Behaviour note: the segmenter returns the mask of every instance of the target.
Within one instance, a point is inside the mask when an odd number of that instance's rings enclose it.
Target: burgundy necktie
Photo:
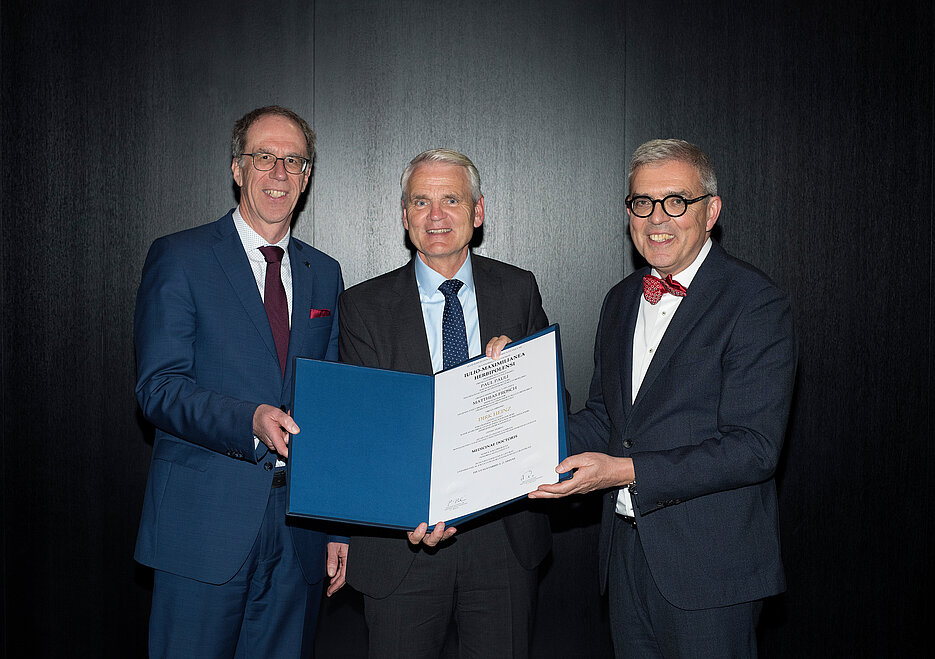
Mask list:
[[[280,246],[265,246],[259,248],[267,262],[264,292],[264,303],[277,351],[283,375],[285,374],[289,340],[288,306],[284,287],[281,278],[281,264],[284,251]]]
[[[671,275],[667,275],[664,280],[651,275],[645,275],[643,278],[643,294],[647,301],[652,305],[658,303],[664,293],[668,293],[678,297],[686,297],[687,291],[683,286],[673,279]]]

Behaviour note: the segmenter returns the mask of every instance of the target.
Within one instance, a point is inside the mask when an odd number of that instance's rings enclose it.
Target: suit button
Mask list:
[[[624,440],[623,444],[624,448],[629,449],[632,447],[632,441],[628,439],[626,440]]]
[[[264,464],[264,469],[267,471],[271,471],[273,468],[273,464],[270,462],[268,462]]]

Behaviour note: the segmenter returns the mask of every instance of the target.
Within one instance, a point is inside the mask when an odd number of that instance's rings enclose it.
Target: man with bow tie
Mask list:
[[[338,349],[337,299],[343,288],[340,266],[334,259],[290,235],[294,210],[309,181],[316,134],[300,116],[277,105],[251,110],[233,125],[231,172],[240,192],[238,205],[219,220],[157,239],[147,256],[138,293],[134,326],[138,369],[137,396],[144,415],[157,429],[134,558],[155,571],[149,639],[150,658],[310,657],[325,572],[332,576],[329,595],[343,584],[346,543],[299,524],[286,524],[286,461],[292,434],[304,441],[336,441],[331,437],[316,437],[314,428],[299,429],[290,414],[295,356],[336,360]]]
[[[602,490],[604,501],[599,551],[601,584],[608,590],[613,639],[616,657],[719,657],[756,655],[756,625],[764,598],[785,590],[778,531],[778,507],[774,476],[789,413],[796,363],[796,346],[791,308],[786,297],[760,270],[729,255],[709,237],[722,209],[713,168],[700,148],[681,140],[650,140],[636,150],[630,164],[627,204],[632,242],[649,265],[626,278],[608,293],[603,306],[595,346],[595,369],[586,407],[569,419],[569,448],[575,453],[557,467],[559,473],[575,471],[571,480],[541,487],[530,497],[549,498]]]

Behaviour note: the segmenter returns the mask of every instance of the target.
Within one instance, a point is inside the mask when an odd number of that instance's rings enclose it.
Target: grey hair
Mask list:
[[[670,161],[684,162],[693,166],[698,173],[704,192],[713,196],[717,194],[717,181],[714,169],[707,156],[698,146],[680,139],[654,139],[644,143],[636,149],[629,164],[628,185],[632,187],[632,180],[639,167]]]
[[[236,121],[232,129],[231,152],[232,159],[238,159],[245,150],[248,130],[258,119],[270,115],[280,116],[292,121],[300,128],[305,138],[306,143],[307,157],[310,162],[314,160],[316,135],[307,122],[292,110],[276,105],[272,105],[254,109]]]
[[[410,178],[413,172],[418,165],[425,162],[436,162],[460,166],[466,169],[471,189],[472,200],[475,205],[482,196],[480,175],[476,167],[468,157],[456,151],[448,149],[433,149],[424,152],[413,158],[403,172],[400,181],[403,203],[407,202],[407,189]]]

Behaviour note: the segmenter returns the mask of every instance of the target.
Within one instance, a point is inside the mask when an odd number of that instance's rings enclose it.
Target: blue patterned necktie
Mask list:
[[[441,283],[438,288],[445,297],[445,303],[442,321],[443,368],[447,369],[465,362],[469,358],[465,324],[462,307],[457,295],[463,284],[460,280],[452,279]]]

